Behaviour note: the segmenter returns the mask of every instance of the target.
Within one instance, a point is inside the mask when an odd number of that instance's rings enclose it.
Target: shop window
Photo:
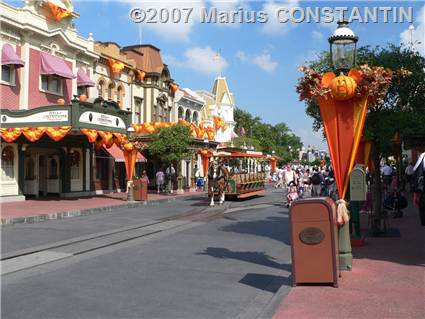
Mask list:
[[[57,160],[53,158],[53,159],[50,160],[50,164],[49,166],[50,172],[49,179],[58,179],[58,165]]]
[[[12,65],[2,65],[2,69],[1,80],[2,83],[11,85],[15,85],[15,67]]]
[[[76,151],[74,151],[70,153],[70,164],[71,170],[70,168],[71,178],[72,180],[76,180],[80,179],[80,175],[81,159],[80,152]]]
[[[50,93],[58,95],[62,95],[63,90],[62,85],[63,87],[63,79],[59,77],[51,75],[41,75],[41,90]]]
[[[12,147],[8,146],[7,146],[3,148],[1,156],[1,180],[4,181],[9,181],[14,180],[14,152]]]
[[[34,180],[35,178],[35,164],[33,158],[32,159],[31,157],[26,160],[25,173],[25,180]]]

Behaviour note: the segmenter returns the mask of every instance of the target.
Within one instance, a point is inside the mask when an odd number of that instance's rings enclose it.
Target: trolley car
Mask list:
[[[270,160],[270,156],[264,155],[259,152],[249,151],[245,153],[241,152],[214,152],[211,157],[215,160],[223,161],[226,165],[229,171],[229,178],[226,193],[225,192],[226,198],[246,198],[261,194],[265,192],[266,166]]]

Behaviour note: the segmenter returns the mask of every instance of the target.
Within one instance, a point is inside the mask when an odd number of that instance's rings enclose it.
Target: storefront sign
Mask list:
[[[69,122],[69,110],[54,110],[50,111],[45,111],[21,117],[16,116],[12,116],[4,114],[0,117],[2,125],[3,124],[28,123],[40,123],[63,122]]]
[[[85,112],[84,112],[80,115],[79,122],[108,127],[113,128],[117,128],[124,129],[125,131],[126,127],[125,122],[120,118],[116,116],[101,113],[97,112],[87,111]]]
[[[365,201],[366,199],[366,182],[365,173],[363,167],[359,165],[355,166],[357,167],[354,167],[350,175],[350,200],[353,201]]]

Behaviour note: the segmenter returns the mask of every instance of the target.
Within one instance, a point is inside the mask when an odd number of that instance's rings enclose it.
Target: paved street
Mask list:
[[[223,207],[208,208],[206,201],[201,199],[177,199],[173,202],[131,209],[122,209],[109,213],[102,213],[42,223],[7,226],[2,229],[2,312],[2,318],[212,318],[235,318],[272,317],[283,297],[289,291],[290,279],[290,253],[287,209],[281,205],[282,194],[271,192],[265,196],[243,201],[229,202]]]

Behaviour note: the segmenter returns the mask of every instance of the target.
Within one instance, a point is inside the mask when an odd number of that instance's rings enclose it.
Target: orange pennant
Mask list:
[[[22,129],[20,128],[0,128],[0,137],[5,141],[9,143],[12,142],[18,138],[22,133]]]
[[[65,9],[60,7],[53,3],[49,1],[48,3],[53,16],[54,16],[57,21],[61,21],[62,19],[71,15],[71,12]]]
[[[88,137],[89,143],[95,143],[98,135],[97,130],[91,129],[81,128],[80,131]]]
[[[46,129],[45,127],[41,127],[35,128],[36,127],[32,127],[30,128],[24,128],[23,127],[22,132],[27,139],[31,142],[35,142],[35,141],[39,140],[46,131]]]
[[[56,142],[59,141],[66,136],[71,129],[73,127],[69,126],[64,126],[60,127],[49,127],[46,132],[49,137]]]
[[[131,181],[133,179],[135,167],[137,156],[138,150],[135,148],[131,149],[133,150],[125,151],[126,150],[123,151],[124,155],[126,171],[127,175],[128,181]]]
[[[114,142],[113,138],[113,134],[111,132],[99,131],[98,132],[98,133],[102,139],[102,143],[105,144],[106,147],[109,148],[112,146]]]

